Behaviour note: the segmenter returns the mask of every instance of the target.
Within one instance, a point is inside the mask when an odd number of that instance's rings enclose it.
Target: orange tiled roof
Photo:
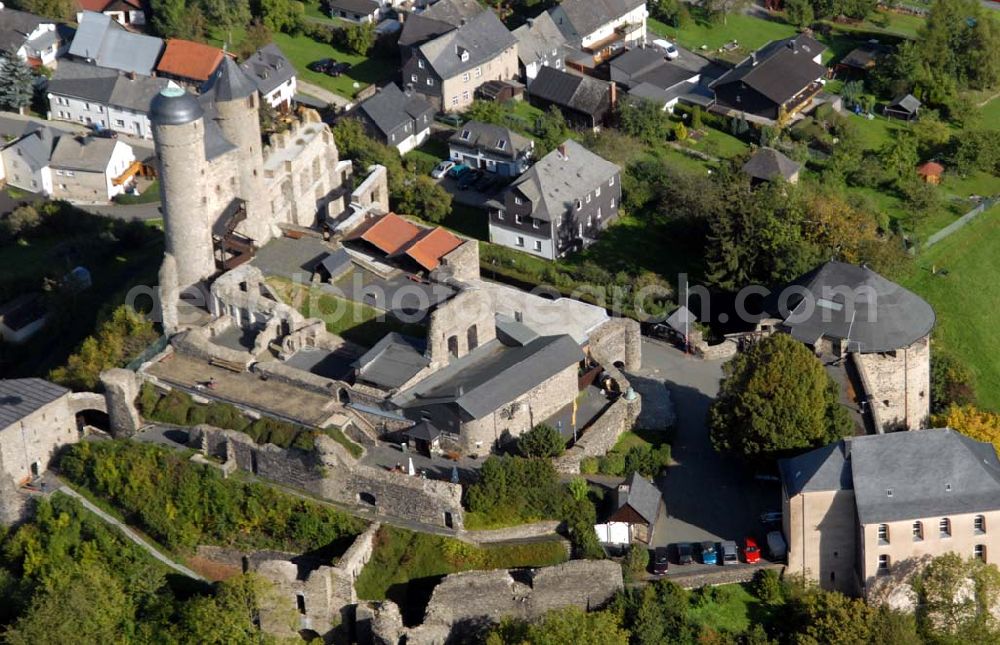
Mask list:
[[[410,222],[393,213],[388,213],[363,225],[351,233],[347,239],[361,239],[371,244],[388,255],[395,254],[419,236],[422,229]]]
[[[207,81],[222,61],[224,54],[221,49],[200,43],[177,39],[168,39],[163,54],[156,68],[158,72],[184,78],[200,81]]]
[[[416,241],[404,253],[430,272],[439,266],[441,258],[460,246],[462,242],[459,238],[441,227],[437,227]]]
[[[922,176],[940,176],[945,170],[943,166],[936,162],[930,161],[923,164],[917,168],[917,173]]]

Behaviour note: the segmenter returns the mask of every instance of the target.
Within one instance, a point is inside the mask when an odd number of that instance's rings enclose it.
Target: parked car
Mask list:
[[[716,547],[715,543],[708,541],[700,543],[700,558],[703,564],[709,565],[713,565],[717,563]]]
[[[455,165],[455,163],[449,160],[443,160],[432,170],[431,175],[433,178],[438,179],[444,177]]]
[[[677,553],[677,563],[680,565],[692,564],[693,560],[691,544],[687,543],[679,543],[676,545]]]
[[[309,63],[306,68],[313,72],[322,73],[326,73],[327,70],[335,64],[335,61],[329,58],[325,58]]]
[[[462,116],[455,114],[441,113],[435,116],[435,120],[447,125],[454,127],[458,127],[462,125],[463,121]]]
[[[114,139],[118,139],[118,132],[112,129],[104,127],[99,124],[94,123],[92,127],[94,136],[102,138]]]
[[[465,190],[473,186],[482,176],[482,171],[477,169],[469,169],[459,177],[457,185],[460,190]]]
[[[742,550],[744,561],[749,564],[755,564],[759,562],[761,557],[760,550],[754,538],[750,537],[746,537],[744,540]]]
[[[459,163],[452,166],[446,173],[448,177],[454,178],[458,178],[465,173],[470,170],[470,167],[464,164]]]
[[[770,531],[766,537],[768,552],[773,560],[782,560],[786,557],[787,551],[787,546],[784,537],[780,531]]]
[[[664,39],[656,39],[651,43],[653,47],[662,51],[667,59],[673,60],[679,57],[679,51],[675,45]]]
[[[340,75],[345,73],[351,69],[351,64],[346,62],[336,62],[326,71],[327,75],[334,77],[340,76]]]
[[[668,551],[666,547],[656,547],[654,551],[652,570],[655,575],[663,575],[667,573],[669,565],[668,558]]]
[[[738,564],[739,560],[737,546],[736,542],[732,540],[728,540],[720,542],[719,547],[718,554],[721,558],[723,565]]]
[[[495,179],[495,175],[487,172],[481,175],[472,186],[476,191],[484,191],[492,185]]]

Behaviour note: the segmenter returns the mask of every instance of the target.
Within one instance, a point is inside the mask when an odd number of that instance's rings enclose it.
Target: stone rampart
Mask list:
[[[641,330],[638,322],[628,318],[611,318],[589,334],[588,349],[591,357],[599,363],[607,367],[619,362],[623,364],[626,371],[634,371],[641,368]]]
[[[580,473],[580,463],[584,458],[601,456],[607,453],[616,443],[621,434],[633,427],[641,409],[641,398],[638,397],[629,402],[624,396],[619,398],[600,415],[584,432],[577,442],[561,456],[553,461],[556,470],[563,473],[576,474]]]

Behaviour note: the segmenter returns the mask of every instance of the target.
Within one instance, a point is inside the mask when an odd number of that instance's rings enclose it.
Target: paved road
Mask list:
[[[56,491],[78,500],[82,505],[106,523],[116,528],[130,540],[145,550],[156,559],[177,572],[191,578],[204,581],[205,579],[193,571],[171,560],[142,538],[126,525],[102,510],[68,486],[62,485]]]
[[[158,202],[154,203],[125,205],[115,204],[87,205],[77,205],[81,209],[96,215],[129,221],[136,220],[144,221],[162,219],[161,204]]]
[[[674,463],[657,482],[663,494],[669,516],[659,522],[654,533],[654,547],[676,542],[732,539],[739,540],[749,534],[762,538],[763,530],[758,521],[760,512],[780,509],[780,489],[777,483],[756,481],[739,463],[718,454],[711,445],[706,424],[707,411],[718,390],[722,361],[705,361],[687,356],[672,347],[654,341],[643,340],[643,375],[648,378],[664,380],[672,398],[677,420],[672,452]]]
[[[326,89],[298,78],[297,81],[297,87],[304,93],[329,103],[339,109],[343,108],[351,104],[350,100]]]

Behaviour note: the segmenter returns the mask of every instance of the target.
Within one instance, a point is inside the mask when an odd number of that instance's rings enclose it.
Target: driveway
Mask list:
[[[297,81],[297,86],[300,91],[311,96],[326,102],[338,109],[342,109],[352,104],[350,100],[315,84],[310,83],[298,78]]]
[[[708,408],[717,394],[723,361],[707,361],[688,356],[669,345],[643,338],[643,366],[639,376],[664,381],[671,394],[676,420],[672,454],[673,463],[656,482],[664,497],[668,516],[656,524],[652,547],[676,542],[717,541],[725,539],[739,540],[748,535],[756,535],[762,543],[763,531],[758,518],[762,511],[780,509],[780,486],[775,482],[757,482],[736,460],[719,455],[711,445],[706,422]]]

